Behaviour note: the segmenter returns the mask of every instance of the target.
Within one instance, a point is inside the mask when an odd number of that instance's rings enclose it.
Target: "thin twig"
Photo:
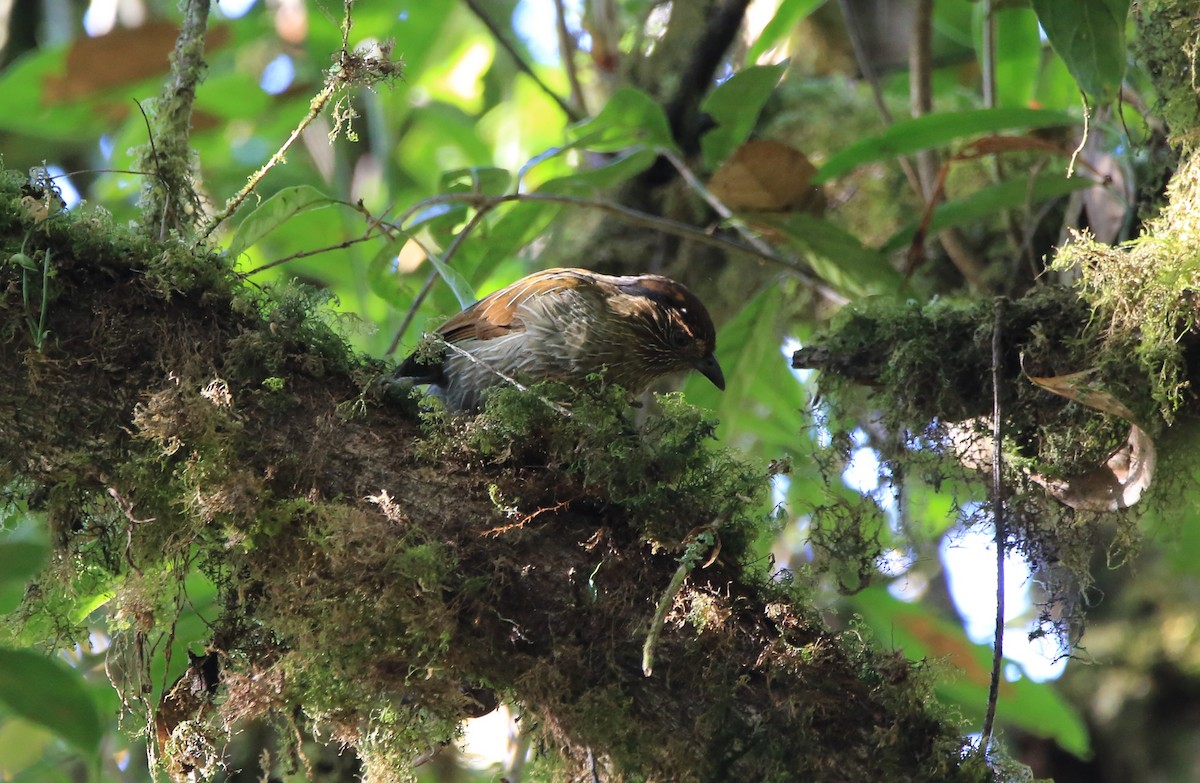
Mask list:
[[[395,78],[400,74],[401,66],[390,59],[390,46],[381,47],[379,54],[362,54],[349,51],[349,38],[352,25],[352,11],[354,0],[344,0],[344,16],[341,24],[342,46],[335,63],[326,73],[324,86],[310,101],[309,110],[280,147],[263,166],[250,177],[246,185],[227,201],[225,207],[210,219],[200,232],[197,242],[203,241],[238,209],[254,191],[269,171],[284,160],[287,152],[304,131],[316,120],[329,102],[339,91],[353,84],[372,84]]]
[[[728,251],[741,252],[790,270],[803,282],[814,287],[827,285],[803,261],[782,256],[770,249],[765,250],[720,236],[681,222],[637,210],[613,202],[547,193],[522,193],[491,196],[475,193],[452,193],[431,197],[413,205],[393,225],[400,228],[414,215],[432,206],[450,203],[464,203],[478,207],[488,203],[500,204],[519,201],[558,204],[596,210],[614,215],[633,225],[680,237]]]
[[[340,249],[345,249],[376,237],[369,228],[366,234],[334,244],[313,249],[301,251],[265,263],[243,273],[242,277],[248,277],[281,265],[290,261],[318,255]]]
[[[489,203],[480,206],[468,222],[454,238],[441,257],[440,261],[444,266],[448,266],[460,248],[467,237],[498,204]],[[425,284],[413,301],[400,328],[395,335],[389,346],[387,355],[394,353],[422,303],[432,289],[432,284],[437,275],[436,270],[431,272]],[[428,255],[432,253],[429,249],[422,247]]]
[[[919,0],[916,7],[913,34],[909,49],[910,113],[913,118],[919,118],[932,112],[932,22],[933,0]],[[928,149],[916,153],[917,171],[922,189],[922,196],[927,203],[930,199],[938,164],[936,150]]]
[[[203,241],[238,209],[254,191],[269,171],[284,160],[287,152],[308,126],[317,119],[329,101],[343,85],[343,76],[340,68],[335,68],[329,75],[323,88],[310,102],[309,110],[293,130],[286,140],[264,165],[250,176],[246,185],[227,201],[223,209],[211,218],[199,233],[199,241]]]
[[[859,70],[870,87],[875,104],[885,126],[893,125],[893,116],[886,103],[881,84],[875,71],[857,26],[854,12],[848,0],[839,0],[839,7]],[[923,199],[923,192],[920,179],[907,157],[900,156],[897,160],[914,193]]]
[[[985,0],[982,36],[982,61],[981,65],[983,85],[982,85],[984,108],[994,108],[996,104],[997,93],[996,72],[996,29],[995,12],[993,0]]]
[[[583,116],[587,116],[586,100],[579,80],[575,57],[576,43],[567,26],[564,0],[555,0],[558,41],[561,59],[567,76],[571,91],[571,102]]]
[[[639,211],[613,202],[547,193],[516,193],[497,196],[489,196],[477,193],[450,193],[437,195],[413,204],[394,222],[378,222],[372,229],[385,227],[402,230],[412,217],[428,208],[444,204],[466,204],[481,209],[491,209],[510,202],[537,202],[592,209],[614,215],[632,225],[676,236],[730,252],[739,252],[771,263],[786,269],[804,283],[820,291],[831,300],[845,302],[845,298],[820,278],[801,260],[780,255],[762,241],[744,244],[681,222]],[[347,247],[371,238],[369,231],[364,236],[274,260],[246,272],[246,277],[277,266],[287,261]],[[475,226],[469,223],[459,235],[465,239],[466,230]]]
[[[712,207],[714,211],[734,229],[744,241],[760,253],[767,255],[778,255],[774,248],[749,229],[744,222],[709,189],[704,185],[686,163],[672,151],[666,148],[656,150],[673,165],[688,184]],[[849,301],[846,297],[822,281],[815,280],[805,281],[828,299],[843,305]],[[791,262],[793,266],[799,266],[800,262],[794,258]]]
[[[991,109],[996,108],[998,99],[996,70],[997,54],[997,36],[994,0],[985,0],[982,36],[981,68],[982,74],[982,93],[984,108]],[[1019,248],[1021,244],[1021,233],[1011,210],[1003,210],[1003,216],[1006,230],[1012,243]],[[1004,160],[998,155],[991,158],[991,172],[995,183],[1003,182],[1006,178]],[[1014,280],[1010,278],[1010,287]]]
[[[920,0],[916,10],[913,35],[909,53],[910,73],[910,112],[915,119],[932,112],[932,38],[933,0]],[[984,266],[971,251],[957,228],[950,227],[938,232],[938,240],[952,263],[972,289],[980,290],[984,288]],[[916,153],[917,166],[914,174],[919,185],[918,196],[924,202],[927,215],[931,214],[936,202],[941,200],[944,181],[948,168],[943,166],[939,171],[937,153],[933,150],[924,150]],[[909,260],[909,270],[915,269],[914,250],[924,260],[924,244],[914,243]]]
[[[341,242],[313,249],[303,250],[268,262],[240,274],[245,278],[291,261],[341,249],[346,249],[356,244],[371,240],[377,236],[376,232],[386,235],[390,239],[396,228],[393,224],[375,217],[363,205],[361,201],[355,203],[332,199],[331,203],[350,207],[364,216],[368,224],[367,230],[361,235]]]
[[[494,38],[509,55],[518,69],[534,80],[540,89],[555,102],[572,122],[578,122],[585,116],[569,104],[540,78],[508,39],[501,28],[495,23],[481,6],[477,0],[464,0],[465,4],[472,12],[487,28]]]
[[[993,418],[992,425],[993,449],[992,476],[992,512],[995,536],[997,580],[993,656],[987,707],[980,742],[980,750],[986,755],[991,741],[998,698],[1001,670],[1003,659],[1003,635],[1005,622],[1004,579],[1004,565],[1007,536],[1004,514],[1004,497],[1002,467],[1002,438],[1003,434],[1001,396],[1003,359],[1002,354],[1002,321],[1005,300],[998,297],[995,301],[992,347]]]

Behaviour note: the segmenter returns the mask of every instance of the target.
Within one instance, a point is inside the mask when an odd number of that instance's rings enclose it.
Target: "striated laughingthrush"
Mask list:
[[[660,376],[696,369],[722,390],[725,379],[714,355],[716,333],[711,318],[700,300],[680,283],[658,275],[610,276],[575,268],[557,268],[534,273],[490,295],[447,320],[436,332],[447,344],[439,355],[429,359],[414,353],[398,368],[396,376],[432,385],[452,410],[474,410],[480,405],[484,389],[506,382],[502,376],[527,381],[558,380],[578,385],[594,372],[638,395]]]

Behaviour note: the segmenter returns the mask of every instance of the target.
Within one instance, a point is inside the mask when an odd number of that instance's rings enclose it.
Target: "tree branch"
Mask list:
[[[153,171],[156,176],[146,178],[142,204],[143,221],[149,234],[161,239],[171,230],[183,230],[192,227],[200,216],[199,200],[194,187],[194,162],[190,144],[191,119],[196,90],[205,72],[204,53],[206,28],[211,0],[187,0],[183,4],[183,22],[171,60],[171,71],[161,97],[155,104],[148,142],[135,168]]]
[[[534,70],[511,42],[502,30],[480,5],[478,0],[463,0],[472,13],[485,25],[494,38],[509,55],[517,69],[531,78],[540,89],[557,104],[571,122],[577,122],[584,118],[579,110],[572,106],[538,76]],[[564,52],[564,59],[569,55]]]
[[[678,87],[666,106],[666,114],[676,141],[687,156],[698,152],[701,129],[698,120],[700,102],[712,87],[717,70],[740,29],[750,0],[723,0],[709,16],[707,25],[695,43],[685,71],[679,75]]]
[[[156,580],[150,575],[202,560],[222,591],[207,646],[221,654],[224,715],[324,716],[335,739],[354,745],[373,765],[403,770],[423,749],[452,735],[473,691],[483,684],[522,704],[549,744],[582,770],[589,752],[622,774],[705,781],[762,779],[952,781],[969,779],[958,730],[925,713],[928,690],[901,657],[869,651],[855,636],[833,634],[776,582],[752,575],[742,564],[756,511],[742,499],[766,489],[765,479],[699,442],[706,426],[688,411],[651,419],[636,433],[623,420],[621,399],[578,398],[569,418],[514,390],[463,438],[456,425],[424,435],[410,403],[385,403],[369,378],[383,369],[352,356],[309,301],[293,290],[271,300],[239,291],[238,278],[217,255],[195,260],[178,244],[147,245],[82,216],[39,217],[21,205],[19,177],[0,177],[0,250],[53,258],[57,285],[47,313],[53,339],[39,353],[21,318],[19,265],[0,267],[8,339],[0,344],[0,400],[8,412],[0,429],[0,462],[55,523],[62,562],[91,564],[70,578],[102,578],[124,584],[109,611],[172,612],[175,578]],[[654,678],[641,673],[642,646],[656,598],[671,581],[688,534],[722,517],[720,557],[689,574],[657,640]],[[171,617],[139,615],[138,635],[169,627]],[[221,722],[201,714],[165,728],[171,733]],[[525,521],[494,538],[480,535],[514,516]],[[48,574],[33,601],[60,595]],[[129,503],[111,514],[111,490]],[[696,450],[679,450],[688,431]]]

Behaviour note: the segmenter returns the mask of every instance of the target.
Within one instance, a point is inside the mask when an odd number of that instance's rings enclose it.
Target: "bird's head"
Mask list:
[[[647,375],[654,377],[695,368],[719,389],[725,389],[724,375],[715,357],[716,335],[713,323],[705,307],[694,294],[678,282],[656,275],[616,278],[616,293],[610,300],[609,307],[634,328],[637,338],[634,350],[646,368]]]

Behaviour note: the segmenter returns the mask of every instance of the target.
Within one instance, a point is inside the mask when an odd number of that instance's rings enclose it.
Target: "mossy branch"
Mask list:
[[[204,51],[210,0],[187,0],[182,4],[183,22],[171,60],[171,69],[161,97],[155,102],[148,130],[150,137],[136,168],[153,172],[154,176],[147,177],[142,202],[143,221],[149,234],[162,240],[170,230],[189,230],[200,217],[199,199],[193,182],[196,163],[190,144],[192,113],[197,87],[205,74]]]
[[[978,761],[962,759],[960,726],[929,712],[929,685],[905,660],[826,629],[798,586],[781,585],[744,564],[759,507],[744,500],[766,490],[765,477],[704,443],[714,425],[680,399],[666,399],[663,414],[634,430],[619,392],[575,399],[572,417],[561,417],[533,396],[502,388],[484,420],[447,418],[421,425],[410,402],[385,400],[374,379],[385,369],[353,355],[323,319],[321,302],[294,290],[250,295],[223,259],[130,233],[96,215],[35,216],[22,201],[20,177],[0,176],[0,255],[50,253],[54,267],[46,321],[51,337],[39,353],[25,328],[18,263],[0,266],[7,335],[0,352],[9,371],[0,378],[0,457],[6,485],[49,518],[59,556],[30,598],[28,636],[47,624],[69,634],[75,595],[108,591],[115,637],[154,638],[181,610],[182,574],[201,566],[221,591],[205,644],[221,658],[220,708],[159,712],[157,728],[167,748],[213,746],[222,720],[262,716],[319,724],[355,748],[372,770],[400,774],[429,747],[453,736],[459,719],[496,693],[521,707],[559,763],[583,770],[590,755],[615,774],[678,780],[985,780]],[[720,557],[689,575],[657,640],[654,678],[641,675],[642,646],[657,596],[676,571],[689,531],[722,518]]]

